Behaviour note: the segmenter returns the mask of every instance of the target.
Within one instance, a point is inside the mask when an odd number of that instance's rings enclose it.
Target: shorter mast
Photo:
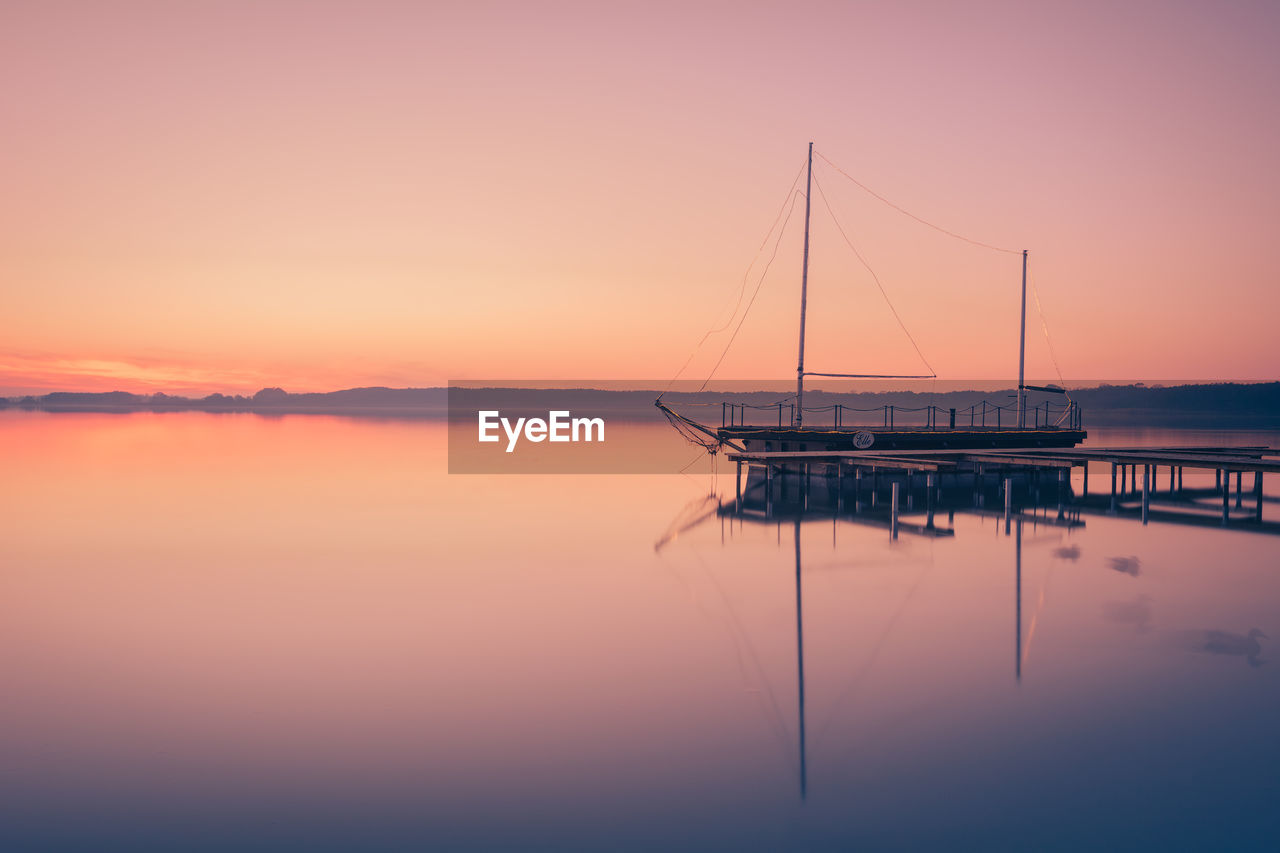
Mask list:
[[[806,196],[805,224],[799,335],[799,352],[797,372],[797,395],[795,427],[803,426],[803,390],[806,310],[807,298],[807,273],[808,269],[812,175],[812,162],[813,144],[811,140],[808,151],[808,167],[805,198]]]
[[[1017,425],[1020,430],[1025,427],[1025,378],[1024,374],[1025,360],[1025,329],[1026,307],[1027,257],[1027,250],[1023,250],[1022,255],[1021,315],[1020,326],[1020,340],[1019,363],[1017,397]]]

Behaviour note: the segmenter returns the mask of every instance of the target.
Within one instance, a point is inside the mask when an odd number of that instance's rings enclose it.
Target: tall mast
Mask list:
[[[808,151],[808,167],[806,185],[806,194],[805,223],[799,336],[799,352],[797,374],[796,426],[801,426],[803,421],[803,389],[806,309],[807,299],[807,273],[808,269],[812,174],[812,163],[813,143],[810,141]]]
[[[1025,390],[1024,386],[1025,348],[1026,291],[1027,271],[1027,249],[1022,254],[1021,318],[1020,323],[1020,342],[1017,399],[1017,425],[1020,429],[1025,427]]]

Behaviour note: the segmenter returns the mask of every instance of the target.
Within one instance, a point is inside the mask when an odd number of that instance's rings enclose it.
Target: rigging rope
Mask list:
[[[1023,254],[1018,250],[1002,247],[970,238],[945,228],[912,213],[886,198],[859,181],[821,152],[817,151],[818,156],[828,165],[861,189],[888,206],[908,217],[939,232],[976,246],[1003,253],[1017,255]],[[1074,405],[1069,395],[1066,391],[1066,384],[1054,350],[1047,326],[1041,301],[1033,280],[1028,272],[1028,280],[1032,286],[1032,290],[1046,343],[1056,372],[1069,404]],[[1058,423],[1065,419],[1070,409],[1069,405],[1068,411],[1064,412]],[[819,191],[825,203],[826,198],[819,184]],[[847,237],[841,228],[842,236],[849,242]],[[856,255],[858,250],[854,249]],[[853,248],[852,243],[849,244]]]
[[[914,220],[944,234],[971,244],[999,252],[1019,255],[1021,251],[1001,247],[969,238],[928,221],[908,211],[864,185],[820,152],[815,152],[826,163],[857,186],[883,203]]]
[[[1047,326],[1047,322],[1035,281],[1029,269],[1028,272],[1028,282],[1031,287],[1037,311],[1048,350],[1061,387],[1069,405],[1067,409],[1056,423],[1061,424],[1066,418],[1071,408],[1074,404],[1066,387],[1066,383],[1057,358]]]
[[[936,377],[936,372],[928,362],[914,338],[909,331],[891,301],[879,277],[855,246],[838,219],[823,190],[820,182],[815,178],[815,183],[823,203],[841,235],[854,254],[872,277],[884,300],[899,326],[910,342],[929,372]]]
[[[788,210],[768,261],[765,265],[755,289],[723,351],[707,377],[699,388],[699,392],[705,390],[724,359],[737,336],[757,296],[771,266],[776,257],[780,244],[795,208],[796,199],[804,195],[797,190],[792,193]]]
[[[695,346],[684,363],[659,396],[659,400],[667,393],[684,372],[705,343],[713,335],[723,331],[728,328],[742,303],[751,271],[762,254],[787,207],[788,201],[792,201],[799,180],[804,171],[805,165],[803,161],[772,224],[744,273],[735,304],[723,325],[708,331]]]

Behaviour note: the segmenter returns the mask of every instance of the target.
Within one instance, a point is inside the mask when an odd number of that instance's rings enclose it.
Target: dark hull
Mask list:
[[[1088,433],[1084,430],[1053,428],[969,428],[947,429],[870,427],[833,429],[829,427],[796,428],[734,426],[715,430],[720,439],[731,441],[749,451],[814,451],[835,450],[877,452],[889,450],[951,450],[1005,448],[1058,448],[1073,447],[1086,439]]]

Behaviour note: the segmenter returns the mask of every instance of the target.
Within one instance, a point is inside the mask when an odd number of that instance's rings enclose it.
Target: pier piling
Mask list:
[[[1006,528],[1006,534],[1008,533],[1011,516],[1012,490],[1012,478],[1006,476],[1003,482],[1004,494],[1004,517]]]
[[[1148,522],[1150,499],[1150,490],[1152,478],[1152,470],[1154,466],[1148,465],[1144,465],[1144,471],[1142,493],[1142,522],[1145,526]]]
[[[895,480],[891,485],[891,499],[890,518],[891,538],[896,540],[898,536],[898,519],[899,497],[899,483]]]
[[[1229,499],[1230,495],[1229,482],[1229,473],[1226,469],[1219,470],[1219,478],[1223,484],[1222,491],[1222,523],[1224,526],[1228,524],[1229,516]]]

